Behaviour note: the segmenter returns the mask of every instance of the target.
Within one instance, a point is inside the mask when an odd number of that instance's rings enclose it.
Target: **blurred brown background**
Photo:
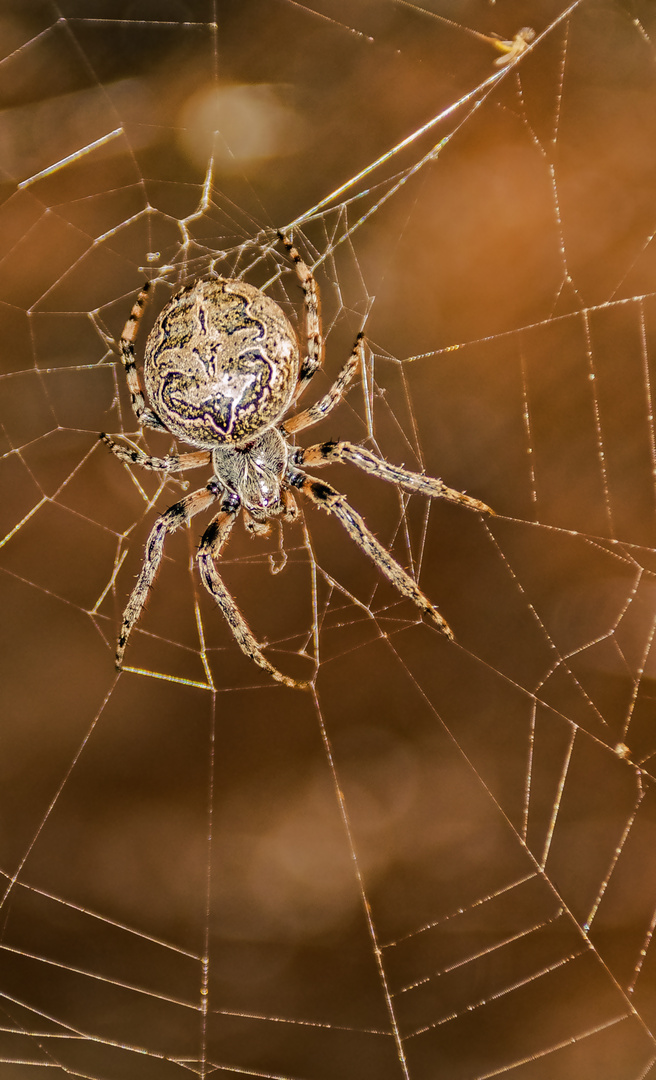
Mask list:
[[[198,1076],[453,1080],[490,1076],[630,1080],[656,1075],[654,724],[654,421],[656,166],[656,17],[649,0],[558,2],[319,0],[311,6],[283,0],[149,0],[12,4],[0,3],[0,261],[2,497],[2,722],[0,726],[0,1076],[25,1080],[41,1070],[103,1079]],[[390,460],[440,476],[496,508],[491,521],[449,504],[428,505],[342,466],[326,471],[450,621],[457,643],[441,638],[383,581],[338,525],[307,505],[304,521],[264,542],[235,529],[220,572],[274,662],[286,672],[316,679],[310,696],[274,684],[242,655],[191,566],[204,521],[169,538],[162,569],[125,660],[136,672],[114,673],[116,630],[155,516],[179,498],[180,485],[122,465],[98,444],[98,431],[136,436],[115,344],[144,274],[157,282],[148,324],[177,284],[213,270],[265,284],[294,318],[301,308],[296,280],[273,242],[274,229],[302,219],[294,234],[322,289],[328,360],[307,398],[326,392],[364,324],[371,352],[368,382],[301,443],[332,437],[367,441]],[[506,70],[487,34],[509,39],[526,24],[538,32],[534,47]],[[149,431],[144,447],[166,454],[172,442]],[[413,133],[406,147],[354,179]],[[307,213],[345,183],[344,193]]]

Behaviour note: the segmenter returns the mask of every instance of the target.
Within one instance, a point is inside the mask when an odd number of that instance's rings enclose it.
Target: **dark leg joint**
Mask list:
[[[225,513],[235,513],[239,510],[241,503],[239,496],[235,492],[230,492],[225,495],[220,507],[221,511]]]
[[[199,548],[199,553],[204,554],[209,550],[210,552],[216,541],[220,530],[219,522],[214,520],[207,528],[201,540]]]
[[[295,262],[301,262],[300,257],[294,247],[290,238],[285,235],[282,230],[278,230],[277,234],[279,238],[286,247],[292,256]]]
[[[318,481],[316,481],[311,483],[310,488],[313,495],[316,499],[322,502],[328,501],[335,493],[331,487]]]
[[[174,529],[185,523],[187,519],[187,512],[183,505],[179,503],[169,508],[162,516],[162,520],[165,521],[169,529]]]
[[[301,473],[290,473],[288,479],[291,486],[301,489],[304,485],[306,481],[306,477]]]

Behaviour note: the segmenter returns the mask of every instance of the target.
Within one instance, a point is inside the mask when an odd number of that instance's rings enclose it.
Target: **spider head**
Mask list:
[[[286,471],[288,453],[285,441],[277,430],[270,428],[256,439],[235,447],[218,447],[212,452],[216,477],[232,491],[236,492],[246,510],[258,521],[263,521],[268,517],[282,512],[281,483]]]

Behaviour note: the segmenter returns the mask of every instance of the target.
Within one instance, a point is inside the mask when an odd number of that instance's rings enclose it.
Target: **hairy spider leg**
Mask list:
[[[135,352],[134,345],[138,332],[140,322],[145,310],[151,284],[148,280],[142,288],[132,308],[121,335],[119,343],[123,365],[125,370],[127,383],[131,396],[132,407],[138,422],[158,430],[167,430],[164,424],[156,414],[146,406],[145,399],[135,361]]]
[[[302,358],[298,381],[294,396],[295,401],[301,395],[315,372],[323,364],[324,344],[321,323],[321,308],[318,288],[312,272],[303,260],[290,239],[280,231],[278,236],[287,249],[294,264],[295,270],[304,294],[305,314],[306,355]]]
[[[131,631],[139,617],[160,565],[165,538],[171,532],[190,521],[192,517],[208,508],[222,494],[214,479],[207,486],[192,493],[175,504],[159,517],[150,533],[146,543],[142,568],[124,612],[116,653],[116,666],[120,671],[127,642]]]
[[[379,542],[368,528],[360,515],[352,508],[344,497],[330,485],[306,474],[290,471],[289,483],[298,488],[317,505],[327,512],[335,515],[351,537],[401,594],[411,599],[442,633],[452,640],[454,635],[447,623],[420,589],[416,583]]]
[[[170,455],[162,458],[149,456],[139,449],[125,446],[117,442],[105,433],[100,433],[99,438],[121,461],[127,464],[135,464],[148,469],[165,472],[174,471],[181,471],[211,465],[211,451],[200,451],[178,455]]]
[[[403,488],[408,491],[422,494],[434,498],[443,498],[449,501],[458,503],[474,510],[494,515],[494,511],[483,502],[445,485],[441,479],[435,478],[412,472],[400,467],[394,466],[361,446],[346,441],[340,442],[329,441],[306,448],[297,448],[292,455],[293,463],[300,466],[308,465],[316,467],[336,461],[353,464],[364,471]]]
[[[300,689],[310,689],[310,683],[297,681],[283,674],[265,658],[253,634],[218,573],[214,561],[218,557],[226,542],[240,510],[239,506],[233,509],[223,509],[210,524],[203,535],[197,557],[200,572],[203,583],[218,605],[243,653],[262,668],[277,681],[291,688]]]
[[[364,365],[364,335],[361,331],[358,335],[351,355],[326,395],[312,406],[283,423],[280,428],[287,434],[291,434],[315,424],[325,417],[343,398],[356,373],[362,370]]]

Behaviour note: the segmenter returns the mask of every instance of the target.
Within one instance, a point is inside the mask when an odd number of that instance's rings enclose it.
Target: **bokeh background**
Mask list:
[[[530,0],[348,0],[104,0],[31,4],[0,2],[0,188],[2,720],[0,724],[0,1075],[19,1080],[43,1074],[100,1078],[281,1077],[308,1080],[470,1080],[474,1078],[635,1080],[656,1075],[656,914],[654,477],[656,464],[653,395],[656,342],[656,18],[650,0]],[[172,441],[152,431],[139,441],[115,344],[144,276],[156,282],[148,325],[176,285],[212,271],[264,285],[296,320],[301,296],[274,230],[290,227],[322,290],[328,357],[307,398],[326,392],[364,325],[370,351],[364,383],[303,444],[331,437],[362,440],[392,461],[435,475],[494,506],[496,518],[411,497],[342,465],[326,471],[450,621],[457,642],[447,642],[383,581],[338,525],[307,504],[300,523],[257,542],[236,528],[220,570],[274,664],[314,683],[310,694],[277,685],[243,656],[192,569],[203,520],[169,538],[160,575],[118,676],[112,664],[117,630],[155,515],[180,498],[180,483],[123,466],[98,443],[99,430],[130,437],[153,453],[168,453]],[[504,68],[493,34],[509,41],[527,24],[537,32],[532,47]]]

